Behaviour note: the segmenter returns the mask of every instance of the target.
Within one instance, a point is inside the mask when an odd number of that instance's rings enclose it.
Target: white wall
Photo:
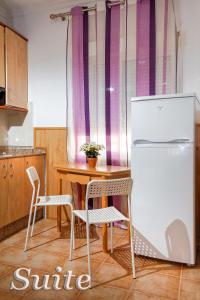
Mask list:
[[[10,10],[7,8],[5,4],[1,1],[0,4],[0,22],[1,22],[7,25],[12,26],[12,18]]]
[[[49,12],[38,12],[22,17],[18,17],[14,19],[14,26],[18,31],[26,36],[29,40],[28,46],[29,66],[29,101],[33,102],[33,107],[34,111],[33,116],[33,121],[34,127],[47,127],[66,126],[66,44],[66,22],[59,21],[57,22],[49,20]]]
[[[8,142],[8,124],[7,115],[5,111],[1,110],[0,111],[0,146],[7,146]]]
[[[183,92],[196,92],[200,98],[200,0],[174,0],[178,4],[176,8],[177,14],[178,27],[180,27],[181,33],[182,54],[183,72]]]
[[[27,7],[22,16],[20,11],[14,11],[15,16],[13,19],[13,23],[15,28],[29,39],[28,56],[29,54],[29,101],[33,101],[33,123],[34,127],[66,127],[66,43],[67,23],[66,21],[62,22],[60,19],[55,21],[50,20],[49,15],[52,13],[56,13],[69,11],[72,6],[82,4],[80,3],[94,6],[95,0],[69,0],[49,1],[41,1],[41,5],[29,6],[27,1]]]
[[[28,113],[23,112],[19,112],[9,111],[7,120],[8,126],[8,133],[7,131],[8,138],[7,136],[9,146],[33,146],[34,142],[33,137],[33,122],[32,103],[29,103],[29,108]]]
[[[32,103],[29,104],[29,109],[28,113],[23,112],[0,110],[0,146],[33,146],[34,143],[33,138],[33,122],[32,117],[33,119],[32,107]]]

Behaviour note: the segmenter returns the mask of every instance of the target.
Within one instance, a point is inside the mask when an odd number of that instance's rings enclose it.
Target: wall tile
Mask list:
[[[0,111],[0,146],[7,146],[8,142],[8,125],[7,112],[4,111]]]

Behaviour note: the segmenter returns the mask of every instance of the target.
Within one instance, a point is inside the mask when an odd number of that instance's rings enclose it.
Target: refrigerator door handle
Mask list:
[[[181,138],[179,139],[175,139],[163,141],[164,140],[160,141],[162,140],[158,141],[156,141],[141,139],[136,140],[132,143],[135,145],[146,144],[178,144],[189,143],[190,141],[190,140],[185,138]]]

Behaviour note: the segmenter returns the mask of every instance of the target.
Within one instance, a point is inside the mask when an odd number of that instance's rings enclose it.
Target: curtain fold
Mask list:
[[[89,34],[88,29],[89,31],[88,24],[88,11],[84,11],[83,16],[83,57],[84,65],[83,63],[84,69],[84,98],[85,118],[85,130],[86,142],[90,143],[90,117],[89,98]]]
[[[149,58],[150,50],[149,52],[150,46],[150,5],[151,1],[147,0],[137,1],[137,17],[136,46],[136,95],[139,96],[149,95],[150,77],[149,78],[150,73],[149,71],[150,69],[149,64],[150,60]]]
[[[85,141],[90,142],[90,124],[89,101],[89,81],[88,58],[88,49],[89,45],[88,40],[88,12],[82,13],[82,7],[75,7],[71,9],[72,17],[72,78],[72,98],[73,120],[73,130],[75,150],[74,160],[78,162],[85,162],[85,158],[80,152],[80,147]]]
[[[120,121],[119,123],[120,115],[119,109],[120,105],[120,41],[120,5],[117,5],[111,8],[107,5],[106,12],[106,19],[105,54],[105,88],[106,86],[105,95],[105,100],[106,104],[105,109],[106,135],[106,143],[107,165],[120,165]]]

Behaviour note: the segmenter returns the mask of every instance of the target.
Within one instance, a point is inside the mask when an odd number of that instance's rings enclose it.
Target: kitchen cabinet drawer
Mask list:
[[[69,182],[74,183],[79,183],[83,185],[86,185],[90,180],[90,176],[81,175],[71,174],[70,173],[68,174],[63,175],[63,179]]]

